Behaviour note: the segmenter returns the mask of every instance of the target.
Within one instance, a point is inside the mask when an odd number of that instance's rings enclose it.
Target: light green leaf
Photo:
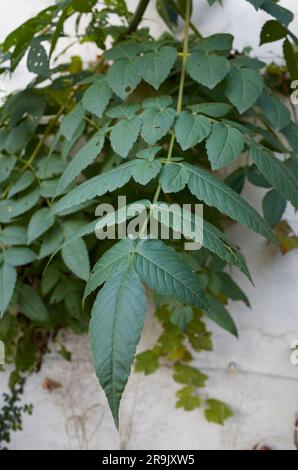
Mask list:
[[[98,287],[100,286],[107,280],[115,273],[128,265],[128,260],[134,249],[136,244],[136,240],[127,239],[123,239],[115,244],[113,247],[106,251],[93,268],[87,283],[84,294],[84,299],[92,292]]]
[[[105,138],[105,134],[100,130],[82,147],[71,161],[67,167],[64,171],[60,179],[57,190],[58,194],[62,192],[85,168],[91,164],[100,153],[103,147]]]
[[[81,104],[82,103],[78,103],[75,107],[70,113],[63,117],[60,127],[61,133],[65,138],[69,141],[73,139],[81,124],[84,119],[85,113],[85,111]]]
[[[208,156],[212,169],[216,170],[233,162],[237,158],[239,157],[243,150],[244,146],[244,138],[242,132],[233,127],[217,123],[212,126],[212,131],[208,139],[206,144]]]
[[[83,280],[87,281],[89,277],[90,273],[90,265],[88,251],[85,243],[83,239],[79,238],[75,240],[70,240],[67,244],[62,247],[62,253],[61,251],[62,258],[66,266],[78,277]]]
[[[174,366],[174,373],[173,377],[176,382],[190,386],[196,387],[197,388],[201,388],[205,387],[205,383],[208,378],[205,374],[194,368],[186,364],[176,363]]]
[[[290,124],[291,120],[291,115],[288,109],[279,99],[274,96],[267,93],[263,93],[259,99],[257,104],[261,109],[268,120],[275,129],[280,130],[286,127]]]
[[[17,159],[16,158],[12,156],[0,155],[0,183],[1,183],[7,179],[10,175],[17,161]]]
[[[177,401],[176,408],[182,408],[186,411],[191,411],[195,409],[200,407],[200,405],[201,401],[199,396],[195,394],[195,392],[194,387],[190,386],[187,386],[176,392],[176,395],[178,399]]]
[[[165,80],[168,76],[176,60],[177,55],[177,51],[173,48],[168,46],[164,46],[157,50],[147,53],[142,57],[140,58],[139,65],[139,72],[143,79],[145,81],[151,85],[157,90],[158,90],[160,86]]]
[[[172,249],[159,240],[144,240],[137,244],[134,256],[134,265],[143,282],[147,284],[157,292],[178,300],[184,304],[208,310],[208,303],[199,280],[197,276],[178,254]]]
[[[208,399],[207,402],[208,407],[205,410],[205,416],[207,420],[207,421],[215,423],[222,425],[224,424],[225,420],[233,416],[233,413],[229,407],[224,403],[218,400],[212,399]]]
[[[228,73],[230,69],[230,64],[228,60],[224,57],[212,54],[206,54],[200,51],[192,53],[187,62],[187,71],[190,76],[194,80],[212,90],[217,85],[225,78]]]
[[[122,269],[108,280],[98,295],[93,307],[89,331],[94,364],[97,376],[105,392],[117,427],[119,423],[118,416],[121,397],[129,376],[137,345],[143,328],[146,310],[146,298],[144,289],[136,273],[127,269]]]
[[[114,151],[125,159],[132,148],[138,137],[140,131],[141,123],[140,117],[136,116],[130,119],[126,119],[122,120],[115,125],[112,129],[110,136],[111,145]]]
[[[16,269],[9,264],[3,263],[0,269],[0,318],[2,317],[8,306],[13,294],[16,282],[17,276]]]
[[[133,173],[133,178],[134,180],[142,185],[146,185],[160,173],[162,167],[161,163],[157,160],[151,160],[153,161],[146,160],[142,160],[140,159],[134,168]]]
[[[277,159],[271,151],[260,145],[253,143],[251,150],[251,154],[252,158],[260,172],[264,175],[271,185],[287,199],[292,203],[294,207],[298,208],[298,188],[297,181],[288,168],[284,164],[284,163]]]
[[[49,213],[50,209],[45,207],[40,209],[36,212],[34,214],[31,218],[28,227],[28,234],[27,232],[28,240],[28,244],[35,240],[50,229],[54,225],[55,221],[55,217]]]
[[[182,111],[178,116],[175,127],[176,137],[178,142],[183,150],[193,147],[207,138],[209,134],[211,129],[211,125],[209,119],[202,115],[195,115],[190,113],[186,111]]]
[[[46,322],[48,319],[48,313],[46,308],[42,300],[38,294],[30,285],[24,284],[20,284],[18,287],[19,299],[19,303],[21,312],[25,315],[31,320],[35,322]]]
[[[141,81],[141,77],[139,73],[138,65],[138,61],[134,57],[129,59],[121,59],[114,63],[110,68],[107,75],[107,82],[114,92],[116,94],[122,99],[126,99],[129,94],[134,90]]]
[[[7,263],[14,266],[22,266],[28,264],[37,259],[37,257],[35,253],[30,249],[25,247],[11,247],[4,252],[4,258]]]
[[[283,196],[274,189],[268,192],[267,192],[262,202],[263,211],[264,217],[268,223],[271,227],[275,227],[281,220],[286,208],[287,202]]]
[[[233,219],[247,226],[256,232],[275,242],[275,238],[270,228],[266,222],[258,213],[255,209],[251,206],[238,194],[225,184],[218,180],[206,170],[187,163],[180,164],[189,172],[190,177],[188,182],[188,186],[192,194],[196,196],[200,200],[204,201],[208,205],[216,208]]]
[[[28,54],[27,65],[29,71],[43,77],[49,77],[49,59],[45,49],[39,40],[33,40]]]
[[[85,92],[82,99],[82,104],[85,110],[90,112],[100,118],[101,118],[112,96],[112,92],[106,83],[102,80],[98,80],[90,86]]]
[[[226,95],[231,103],[237,108],[240,114],[242,114],[250,108],[255,103],[262,93],[264,84],[262,78],[259,73],[255,70],[247,68],[242,68],[232,67],[228,77],[226,78],[224,86]]]
[[[69,208],[74,207],[84,202],[112,191],[125,185],[129,181],[132,176],[133,169],[136,165],[137,160],[133,160],[121,165],[110,171],[99,175],[92,178],[71,191],[52,207],[53,214],[59,213]]]

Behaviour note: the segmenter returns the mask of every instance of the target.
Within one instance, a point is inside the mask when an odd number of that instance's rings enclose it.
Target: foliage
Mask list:
[[[20,379],[18,382],[14,383],[11,389],[10,393],[5,393],[3,397],[4,397],[4,404],[0,412],[0,450],[7,450],[6,445],[11,442],[11,432],[14,432],[22,430],[22,418],[24,414],[32,415],[32,405],[19,405],[18,401],[19,402],[23,393],[24,385],[24,379]]]
[[[180,13],[185,20],[183,44],[168,32],[155,41],[147,29],[137,27],[148,2],[142,0],[134,16],[129,13],[123,0],[105,0],[103,9],[90,0],[64,0],[38,14],[8,36],[1,46],[2,73],[13,72],[26,54],[28,68],[35,76],[26,88],[8,96],[1,109],[0,235],[1,259],[0,276],[1,306],[0,338],[10,342],[10,356],[20,373],[36,369],[49,341],[61,329],[70,327],[77,333],[85,332],[91,313],[90,336],[95,369],[107,397],[117,426],[120,400],[129,375],[143,326],[146,309],[145,285],[171,300],[157,314],[164,330],[155,348],[138,356],[136,370],[152,373],[162,357],[174,363],[174,379],[184,386],[178,393],[177,406],[189,410],[201,405],[197,390],[205,384],[206,376],[189,365],[191,354],[184,345],[187,339],[195,351],[211,350],[211,338],[202,319],[204,315],[237,337],[237,327],[226,307],[227,299],[249,301],[224,269],[229,264],[236,266],[251,280],[246,261],[239,250],[221,230],[227,218],[241,223],[274,243],[278,243],[272,229],[280,222],[287,200],[298,208],[297,171],[297,127],[285,105],[272,93],[271,78],[263,62],[233,50],[233,36],[219,33],[203,39],[190,20],[191,2],[159,2],[159,11],[171,18]],[[113,244],[107,240],[98,241],[94,235],[96,225],[110,229],[116,221],[108,215],[94,220],[95,209],[101,201],[116,205],[118,194],[125,194],[129,204],[118,212],[118,223],[133,217],[128,210],[132,202],[143,202],[149,215],[141,229],[142,236],[156,206],[163,202],[163,211],[169,216],[170,203],[204,203],[203,249],[189,256],[177,240],[124,239]],[[64,23],[71,17],[75,19],[77,39],[81,42],[91,41],[104,51],[95,64],[84,69],[80,60],[61,62],[61,54],[55,52],[61,38],[65,36]],[[271,0],[249,2],[269,12],[286,32],[285,50],[296,37],[287,29],[291,14]],[[265,220],[240,194],[246,180],[257,186],[270,189],[263,202]],[[222,424],[232,412],[215,398],[206,402],[206,419]],[[229,166],[245,153],[251,158],[233,173]],[[169,217],[169,227],[190,239],[184,223],[178,228]],[[90,21],[84,33],[80,28],[80,18],[88,12]],[[228,167],[229,175],[224,182],[214,171]],[[286,55],[289,75],[293,72],[291,53]],[[118,15],[118,27],[111,24],[111,14]],[[266,37],[276,38],[267,24]],[[106,51],[107,39],[112,40],[113,46]],[[43,348],[33,340],[42,337]],[[192,221],[192,211],[186,217]]]

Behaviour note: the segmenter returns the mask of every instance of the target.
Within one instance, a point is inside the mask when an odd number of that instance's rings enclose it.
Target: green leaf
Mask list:
[[[278,21],[272,20],[268,20],[263,26],[261,32],[260,41],[260,45],[266,44],[267,43],[274,42],[286,37],[288,33],[286,28]]]
[[[161,186],[164,193],[171,193],[171,192],[175,193],[183,190],[187,183],[189,179],[189,174],[186,169],[179,165],[167,164],[163,168],[160,179]]]
[[[205,387],[205,383],[208,378],[205,374],[188,365],[180,363],[176,363],[174,366],[174,373],[173,377],[176,382],[197,388],[201,388]]]
[[[149,375],[156,371],[159,367],[158,354],[157,355],[154,349],[153,350],[143,351],[145,352],[139,354],[136,356],[135,371],[138,372],[142,372],[146,375]]]
[[[217,274],[220,278],[222,282],[221,292],[225,294],[228,298],[233,300],[234,301],[242,301],[248,306],[246,307],[250,307],[250,303],[246,295],[245,294],[235,282],[231,277],[230,275],[224,272],[221,272]]]
[[[13,200],[9,199],[1,201],[0,204],[0,222],[6,223],[15,218],[27,212],[34,207],[37,203],[39,199],[39,189],[35,189],[23,196],[17,200]]]
[[[115,244],[113,247],[106,251],[93,268],[87,283],[84,294],[84,299],[92,292],[98,287],[100,286],[107,280],[115,273],[121,269],[127,266],[129,258],[135,247],[136,241],[129,239],[123,239]]]
[[[283,50],[284,56],[286,63],[287,68],[290,75],[291,80],[294,81],[298,79],[298,66],[296,58],[296,53],[294,48],[291,42],[287,39],[286,39],[283,44]]]
[[[244,148],[244,138],[242,132],[235,128],[218,123],[212,126],[212,131],[208,139],[206,144],[208,156],[212,169],[216,170],[231,163],[240,156]]]
[[[271,151],[260,145],[253,143],[251,150],[251,154],[252,158],[260,172],[265,175],[270,184],[288,200],[292,203],[294,207],[298,208],[298,188],[297,181],[288,168],[284,164],[284,163],[277,159]]]
[[[162,167],[161,163],[157,160],[148,161],[140,159],[137,163],[133,171],[133,178],[136,182],[141,184],[142,185],[146,185],[160,173]]]
[[[27,65],[29,71],[43,77],[48,77],[50,72],[49,65],[49,60],[45,49],[39,40],[33,40],[28,54]]]
[[[72,5],[75,11],[77,11],[81,13],[87,13],[91,11],[94,5],[96,5],[97,1],[98,0],[72,0]]]
[[[45,236],[43,239],[39,255],[39,259],[42,259],[52,254],[59,249],[63,241],[63,236],[60,227],[53,227]]]
[[[215,423],[222,425],[224,424],[225,420],[233,416],[233,413],[229,407],[224,403],[218,400],[212,399],[208,399],[207,402],[208,407],[205,410],[205,416],[207,420],[207,421]]]
[[[75,240],[70,240],[67,244],[62,247],[62,253],[61,251],[62,258],[66,266],[79,278],[86,281],[88,280],[90,273],[90,265],[88,251],[85,243],[83,239],[79,238]]]
[[[289,143],[295,156],[298,156],[298,125],[293,122],[291,122],[287,127],[282,129],[282,134],[285,136]]]
[[[107,75],[107,82],[114,92],[116,94],[122,99],[126,99],[129,94],[134,90],[141,81],[141,77],[139,73],[138,61],[134,58],[129,59],[121,59],[114,63],[110,68]]]
[[[30,320],[37,322],[46,322],[48,319],[48,313],[46,308],[42,300],[35,290],[30,286],[26,284],[20,284],[18,287],[19,299],[19,303],[22,313],[26,315]]]
[[[215,34],[208,37],[203,38],[196,42],[194,46],[195,50],[198,49],[208,53],[216,51],[223,51],[221,52],[229,51],[233,46],[233,42],[234,38],[232,34],[221,33],[219,34]]]
[[[222,182],[218,180],[206,170],[186,163],[181,164],[189,173],[190,177],[188,182],[188,186],[192,194],[196,196],[200,200],[204,201],[208,205],[216,208],[223,213],[242,224],[246,225],[254,231],[275,242],[275,238],[270,228],[254,208],[247,203],[242,197]]]
[[[198,114],[203,114],[214,118],[218,118],[223,117],[231,112],[233,108],[230,104],[222,103],[214,103],[210,102],[212,103],[205,103],[197,104],[189,106],[189,108],[193,113]]]
[[[52,213],[59,213],[69,208],[74,207],[86,201],[102,195],[108,192],[113,192],[114,190],[123,186],[129,181],[132,176],[133,169],[136,165],[137,160],[133,160],[121,165],[110,171],[99,175],[92,178],[71,191],[52,207]]]
[[[1,183],[7,179],[10,175],[17,161],[16,157],[10,156],[0,155],[0,183]]]
[[[37,166],[38,168],[37,172],[36,172],[38,177],[42,180],[47,179],[51,179],[52,177],[60,175],[64,170],[66,166],[66,162],[62,161],[60,157],[54,157],[54,156],[49,159],[48,157],[43,158],[39,161]]]
[[[170,319],[171,323],[177,326],[183,331],[185,330],[191,321],[193,317],[193,311],[191,307],[190,307],[179,306],[175,307],[171,315]]]
[[[279,193],[273,189],[273,190],[267,192],[263,200],[262,204],[264,216],[270,226],[274,228],[281,220],[286,208],[287,202],[283,196]]]
[[[134,265],[143,282],[147,284],[157,292],[178,300],[184,304],[208,310],[208,303],[199,280],[197,276],[178,254],[172,249],[159,240],[144,240],[137,244],[134,256]]]
[[[0,318],[2,317],[8,306],[13,294],[16,282],[17,276],[16,269],[9,264],[4,262],[0,268]]]
[[[199,396],[194,394],[194,387],[190,386],[187,386],[176,392],[176,395],[178,399],[176,406],[176,408],[182,408],[187,411],[191,411],[195,409],[200,407],[200,405],[201,401]]]
[[[291,120],[291,115],[288,109],[279,99],[274,96],[267,93],[263,93],[259,99],[257,103],[270,123],[275,129],[280,130],[286,127],[290,124]]]
[[[161,84],[165,81],[169,74],[176,60],[177,55],[177,51],[173,48],[168,46],[164,46],[159,49],[145,54],[141,58],[139,62],[139,72],[143,79],[145,81],[151,85],[157,90],[158,90]]]
[[[172,126],[176,115],[176,111],[170,107],[162,107],[158,108],[150,107],[149,109],[145,109],[141,115],[142,123],[142,129],[141,133],[142,137],[148,144],[153,145],[168,133]]]
[[[105,138],[105,134],[100,130],[82,147],[71,161],[67,167],[64,171],[59,181],[57,192],[58,194],[62,192],[76,177],[80,175],[82,171],[94,161],[98,156],[102,150],[104,144]]]
[[[174,217],[163,217],[163,223],[165,224],[177,231],[177,230],[184,234],[185,237],[193,239],[188,229],[191,221],[196,224],[198,230],[203,230],[203,235],[202,242],[203,246],[216,255],[227,262],[238,267],[248,278],[251,282],[252,280],[244,258],[237,247],[233,244],[225,234],[202,218],[200,223],[199,215],[194,218],[194,214],[185,210],[183,211],[182,218],[179,229],[174,221],[178,220],[175,218],[175,208],[173,205],[169,205],[168,209],[166,203],[157,203],[154,205],[162,214],[162,211],[167,211],[172,213]],[[180,209],[178,215],[181,217]],[[154,210],[153,212],[153,218],[154,216]]]
[[[135,59],[139,52],[140,52],[141,46],[140,44],[132,41],[133,40],[127,40],[129,41],[124,41],[112,48],[104,52],[104,55],[107,60],[111,60],[128,59]]]
[[[210,305],[210,309],[209,312],[205,312],[207,317],[209,318],[234,336],[238,338],[238,333],[237,328],[233,319],[228,311],[222,303],[215,297],[209,294],[207,297]]]
[[[78,103],[70,113],[63,117],[60,127],[61,133],[65,138],[69,141],[73,139],[81,124],[84,119],[85,113],[85,111],[81,104],[82,103]]]
[[[34,175],[29,169],[28,171],[26,171],[19,177],[15,183],[10,186],[10,189],[8,193],[8,197],[10,198],[18,194],[29,187],[33,182],[35,180]]]
[[[105,392],[117,427],[119,422],[118,416],[121,397],[129,376],[137,345],[143,328],[146,310],[146,298],[144,289],[136,273],[127,269],[122,269],[108,280],[98,295],[93,307],[89,331],[94,364],[97,376]]]
[[[102,80],[98,80],[88,88],[85,92],[82,99],[82,104],[85,110],[90,112],[96,116],[101,118],[112,96],[112,92],[106,83]]]
[[[293,20],[294,19],[294,15],[290,10],[285,8],[281,6],[274,0],[267,0],[264,2],[262,2],[261,8],[266,12],[277,19],[279,21],[285,26],[287,27]]]
[[[1,232],[0,230],[0,243],[7,245],[25,245],[27,242],[27,233],[25,228],[18,226],[11,226],[13,225],[5,227]]]
[[[241,194],[242,190],[243,190],[246,178],[247,168],[245,167],[239,167],[227,176],[224,181],[225,183],[226,184],[239,194]]]
[[[250,108],[257,100],[260,96],[263,90],[263,80],[257,71],[252,69],[232,67],[230,72],[225,81],[224,87],[225,93],[229,100],[238,110],[241,115]]]
[[[43,274],[43,276],[41,282],[41,287],[42,293],[44,296],[48,294],[58,282],[60,278],[60,272],[56,265],[52,264],[47,267],[47,268]]]
[[[36,211],[30,220],[28,227],[28,234],[27,232],[28,240],[28,244],[30,244],[39,237],[46,232],[53,226],[55,222],[55,217],[49,213],[50,209],[45,207]]]
[[[178,116],[175,127],[176,138],[182,149],[183,150],[193,147],[207,138],[209,134],[211,129],[211,125],[209,119],[202,115],[195,115],[190,113],[186,111],[182,111]]]
[[[4,256],[5,261],[11,265],[16,266],[22,266],[28,264],[37,259],[37,257],[35,253],[30,249],[25,247],[11,247],[5,251]]]
[[[115,125],[112,129],[110,136],[111,145],[114,151],[122,157],[126,158],[132,148],[138,137],[140,131],[141,123],[140,117],[136,116],[130,119],[126,119],[122,120]]]
[[[187,62],[187,72],[191,77],[194,80],[212,90],[217,85],[225,78],[228,73],[230,69],[230,64],[228,60],[224,57],[218,55],[210,54],[206,54],[200,51],[198,51],[191,54]]]

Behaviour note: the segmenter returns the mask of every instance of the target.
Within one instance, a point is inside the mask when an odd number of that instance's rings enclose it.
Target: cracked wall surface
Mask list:
[[[294,428],[295,416],[298,411],[298,366],[293,366],[290,361],[290,345],[293,340],[298,340],[297,282],[298,276],[298,249],[283,256],[259,236],[240,226],[232,226],[229,230],[229,236],[239,245],[247,258],[255,284],[255,289],[235,268],[230,269],[233,276],[247,294],[251,302],[251,310],[240,303],[231,303],[230,310],[239,330],[239,341],[212,324],[208,325],[214,333],[214,352],[196,355],[194,365],[208,374],[209,378],[205,392],[210,396],[226,401],[233,409],[234,415],[223,427],[206,422],[201,411],[186,412],[175,408],[175,392],[179,386],[172,379],[170,368],[163,367],[155,374],[145,377],[139,374],[132,374],[125,393],[121,409],[121,423],[120,434],[116,432],[104,395],[99,387],[93,371],[87,338],[67,334],[66,347],[73,352],[73,361],[69,364],[54,352],[46,358],[41,372],[30,377],[26,385],[24,401],[34,403],[34,415],[25,417],[24,431],[14,434],[10,448],[15,449],[249,449],[263,445],[279,449],[295,449]],[[201,0],[195,11],[195,18],[205,35],[219,29],[240,35],[239,47],[250,44],[257,35],[265,15],[259,20],[251,7],[237,0],[237,10],[233,6],[234,0],[226,0],[225,14],[207,18],[206,4]],[[2,37],[20,22],[51,2],[45,1],[36,2],[32,0],[1,0],[4,15],[0,17],[0,29]],[[159,326],[154,318],[151,304],[147,317],[145,329],[140,346],[140,350],[150,347],[156,339],[159,332]],[[245,197],[259,210],[263,191],[246,184]],[[285,217],[298,234],[298,217],[289,206]],[[63,386],[51,391],[43,388],[44,379],[52,379]],[[19,70],[14,82],[7,85],[16,88],[25,80],[25,70]],[[147,13],[157,34],[161,27],[153,11]],[[298,6],[295,0],[281,2],[298,13]],[[5,390],[6,374],[0,374],[0,391]],[[92,57],[93,51],[87,48],[83,50],[86,58]],[[279,44],[269,46],[276,54],[279,50]],[[241,24],[238,17],[245,18],[245,25]],[[272,53],[267,48],[266,54]]]

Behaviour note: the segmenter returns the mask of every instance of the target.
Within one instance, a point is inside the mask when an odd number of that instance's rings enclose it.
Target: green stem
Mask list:
[[[168,0],[168,3],[175,12],[184,20],[186,20],[186,12],[184,13],[182,9],[178,6],[174,0]],[[203,36],[194,24],[189,20],[189,25],[190,27],[197,36],[201,39],[203,38]]]
[[[149,4],[149,0],[140,0],[134,15],[131,22],[128,27],[127,31],[122,35],[121,33],[120,37],[119,37],[116,42],[119,42],[123,37],[127,37],[129,36],[136,31],[140,23]]]
[[[189,37],[190,23],[190,10],[191,0],[186,0],[185,22],[184,27],[183,54],[182,52],[182,64],[178,95],[177,104],[177,115],[182,111],[183,99],[184,86],[186,73],[186,68],[188,56]],[[170,162],[172,157],[175,140],[175,134],[173,130],[171,137],[166,160],[166,164]],[[152,207],[149,212],[148,216],[140,232],[140,238],[144,233],[146,229],[152,214]],[[157,203],[161,190],[161,184],[159,183],[156,190],[153,200],[153,204]]]

